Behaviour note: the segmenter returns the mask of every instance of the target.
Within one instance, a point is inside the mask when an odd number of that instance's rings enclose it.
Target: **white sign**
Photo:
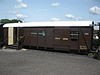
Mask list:
[[[94,26],[94,30],[99,30],[99,26]]]

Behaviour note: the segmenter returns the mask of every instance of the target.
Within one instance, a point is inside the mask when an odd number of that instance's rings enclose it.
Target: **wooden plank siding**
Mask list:
[[[47,49],[51,49],[55,50],[68,51],[73,50],[82,51],[86,51],[90,50],[92,45],[91,46],[92,42],[91,44],[92,38],[91,39],[92,35],[92,27],[90,26],[81,26],[83,27],[75,26],[76,27],[72,26],[71,27],[69,26],[65,27],[61,26],[63,27],[15,27],[14,30],[14,43],[16,43],[17,42],[19,47],[21,48],[24,47],[28,46],[29,48],[33,48],[42,49],[40,48]],[[5,45],[8,45],[8,28],[4,28],[4,39]]]

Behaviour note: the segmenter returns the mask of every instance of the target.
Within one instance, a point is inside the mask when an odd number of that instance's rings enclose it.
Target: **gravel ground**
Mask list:
[[[5,50],[0,50],[0,75],[100,75],[100,60],[93,59],[88,57],[85,55],[80,55],[68,53],[49,52],[47,51],[31,50],[24,51],[22,50],[18,51],[11,49],[3,49]]]

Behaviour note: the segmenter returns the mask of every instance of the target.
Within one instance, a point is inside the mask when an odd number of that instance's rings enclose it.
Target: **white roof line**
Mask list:
[[[34,22],[20,23],[12,23],[6,24],[2,27],[44,27],[57,26],[61,27],[62,26],[90,26],[92,23],[92,21],[52,21],[50,22]]]

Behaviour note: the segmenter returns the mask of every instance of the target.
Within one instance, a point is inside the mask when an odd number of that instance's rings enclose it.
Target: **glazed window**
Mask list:
[[[77,41],[79,37],[79,32],[77,31],[71,31],[70,33],[70,37],[72,41]]]
[[[45,31],[40,31],[38,34],[38,36],[43,37],[45,37]]]

